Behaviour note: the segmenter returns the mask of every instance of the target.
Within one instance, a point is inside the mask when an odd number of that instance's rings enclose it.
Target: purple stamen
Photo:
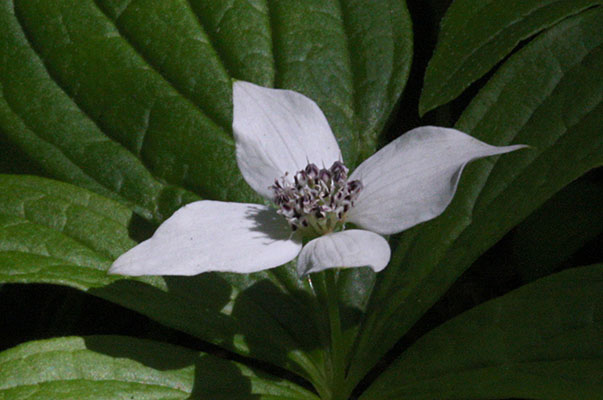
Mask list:
[[[312,227],[315,232],[321,234],[332,231],[345,221],[346,213],[350,210],[363,187],[360,180],[347,181],[348,168],[342,163],[336,160],[330,168],[319,169],[315,164],[309,163],[304,169],[297,172],[293,175],[293,182],[287,178],[287,173],[282,177],[271,187],[274,194],[274,202],[279,208],[277,212],[286,218],[293,231],[303,228]]]

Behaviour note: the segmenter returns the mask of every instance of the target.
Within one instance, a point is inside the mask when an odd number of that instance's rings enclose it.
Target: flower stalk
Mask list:
[[[343,387],[345,383],[345,369],[346,371],[343,336],[341,326],[341,322],[338,297],[337,276],[337,269],[330,269],[325,272],[326,293],[330,327],[330,333],[331,375],[331,400],[340,400],[340,395],[344,392]]]
[[[369,267],[378,273],[389,264],[391,250],[386,237],[403,231],[440,215],[452,200],[465,164],[474,160],[506,153],[526,147],[522,145],[495,147],[454,129],[429,126],[416,128],[402,135],[365,160],[349,174],[337,141],[325,116],[316,103],[302,94],[288,90],[264,88],[248,82],[234,81],[233,86],[233,133],[236,144],[236,160],[243,178],[257,193],[274,205],[235,203],[212,200],[203,200],[186,205],[176,212],[157,229],[153,236],[120,256],[110,268],[110,273],[133,276],[156,275],[195,275],[210,271],[221,272],[252,273],[277,267],[297,258],[296,268],[299,278],[318,272],[316,291],[319,308],[326,307],[329,321],[324,323],[324,341],[329,348],[330,362],[322,368],[311,368],[310,377],[321,397],[326,400],[346,400],[353,389],[354,377],[346,377],[347,350],[342,331],[337,282],[339,268]],[[346,229],[345,222],[352,223],[355,229]],[[297,366],[308,371],[308,365]]]

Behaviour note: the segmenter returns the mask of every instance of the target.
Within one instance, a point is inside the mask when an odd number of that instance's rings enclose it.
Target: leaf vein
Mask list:
[[[144,63],[158,75],[163,81],[167,83],[172,90],[184,99],[206,118],[216,125],[224,127],[212,116],[204,111],[200,104],[196,102],[183,90],[175,83],[159,68],[144,54],[124,32],[117,19],[113,20],[98,3],[99,0],[93,0],[93,2],[99,12],[101,12],[119,33],[121,37]],[[226,137],[230,138],[224,129],[218,130],[223,133]],[[200,30],[204,28],[202,26],[198,20]],[[228,141],[230,145],[233,142]],[[207,44],[212,47],[211,43]],[[141,147],[140,152],[143,151]],[[186,1],[189,5],[188,0]],[[193,12],[195,16],[197,15]],[[221,58],[220,61],[222,63]]]

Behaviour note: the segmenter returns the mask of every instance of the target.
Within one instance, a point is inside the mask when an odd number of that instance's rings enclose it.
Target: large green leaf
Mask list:
[[[318,387],[325,386],[323,344],[320,331],[322,321],[316,320],[314,299],[306,288],[307,282],[298,280],[293,268],[282,267],[276,270],[247,275],[209,273],[194,277],[147,277],[136,279],[126,279],[106,273],[113,259],[135,244],[129,237],[128,229],[132,224],[132,212],[115,202],[74,186],[36,177],[0,175],[0,283],[51,283],[71,286],[135,310],[165,324],[244,355],[259,358],[293,371],[313,382]]]
[[[603,233],[603,208],[600,203],[603,198],[603,182],[598,182],[595,174],[588,174],[569,185],[548,201],[513,230],[506,238],[503,251],[507,253],[505,260],[487,257],[490,270],[496,270],[497,266],[504,268],[505,264],[520,275],[526,283],[552,273],[563,265],[572,261],[572,256],[590,243],[594,243],[595,239]]]
[[[484,141],[497,145],[516,143],[528,143],[531,148],[500,157],[476,162],[468,166],[460,183],[457,195],[445,213],[438,218],[404,233],[394,253],[390,266],[380,275],[350,369],[350,385],[354,385],[472,263],[475,259],[556,192],[588,170],[603,163],[602,106],[603,81],[599,79],[603,64],[603,27],[600,23],[603,11],[598,8],[565,21],[530,43],[507,62],[481,91],[462,116],[456,127]]]
[[[369,154],[406,81],[411,59],[412,37],[410,19],[403,0],[373,1],[282,1],[278,2],[214,1],[17,1],[3,0],[0,5],[0,60],[0,132],[39,164],[48,174],[133,205],[138,213],[159,223],[178,207],[197,198],[179,187],[184,187],[211,198],[251,201],[257,199],[242,181],[236,166],[231,135],[231,77],[298,90],[317,101],[326,114],[350,165]],[[195,279],[156,278],[139,281],[116,280],[104,274],[111,260],[133,244],[126,236],[125,225],[117,229],[125,240],[102,259],[96,251],[105,238],[84,237],[73,237],[58,229],[62,225],[40,211],[36,215],[6,214],[5,247],[20,251],[4,255],[3,279],[13,282],[53,282],[71,285],[145,313],[169,325],[246,354],[266,359],[280,365],[290,363],[300,349],[321,346],[303,309],[312,301],[308,287],[286,268],[247,277],[210,274]],[[276,337],[288,330],[285,348],[265,340]],[[69,199],[62,197],[54,207],[70,209]],[[89,223],[80,222],[82,231],[94,232]],[[81,253],[90,258],[83,263],[72,255]],[[209,295],[201,299],[195,294],[204,289]],[[299,336],[305,344],[301,345],[289,335]],[[302,293],[292,300],[292,293]],[[44,258],[51,254],[59,259]]]
[[[78,184],[114,198],[126,200],[136,205],[139,213],[145,217],[161,220],[184,202],[190,201],[192,197],[182,190],[165,185],[155,180],[134,155],[107,137],[91,119],[52,81],[40,59],[32,50],[15,17],[13,5],[10,1],[1,1],[0,6],[0,35],[3,44],[0,48],[2,63],[0,70],[0,132],[19,147],[33,159],[38,161],[44,170],[58,178]],[[118,99],[105,98],[106,103],[117,103]]]
[[[199,399],[203,398],[220,399],[317,399],[315,395],[293,384],[234,362],[170,345],[149,341],[117,336],[93,336],[84,338],[76,337],[62,338],[26,343],[0,353],[0,400],[38,399],[42,400],[79,399],[92,400],[145,399]]]
[[[381,130],[406,81],[410,65],[412,41],[410,19],[403,0],[375,2],[368,0],[257,1],[113,0],[1,1],[0,6],[0,61],[0,131],[40,164],[50,175],[136,204],[143,215],[161,221],[182,203],[192,200],[177,187],[184,187],[208,198],[252,201],[258,199],[243,182],[236,165],[231,128],[231,78],[298,90],[314,99],[326,113],[347,160],[352,165],[374,149],[376,133]]]
[[[530,37],[568,17],[595,5],[601,4],[601,0],[527,0],[511,2],[504,0],[456,0],[449,8],[441,23],[438,41],[433,57],[430,61],[427,69],[419,108],[421,115],[455,98],[473,82],[481,77],[507,56],[520,41]]]
[[[449,321],[425,335],[398,358],[368,389],[360,399],[416,399],[523,398],[550,400],[603,399],[603,285],[603,264],[565,271],[542,279],[475,308]]]

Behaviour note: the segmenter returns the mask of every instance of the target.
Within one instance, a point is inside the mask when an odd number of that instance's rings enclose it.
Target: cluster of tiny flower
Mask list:
[[[274,193],[274,202],[279,208],[277,213],[285,217],[293,231],[310,227],[318,234],[322,234],[334,231],[339,224],[343,224],[347,212],[354,206],[354,202],[363,188],[360,180],[348,181],[348,170],[342,162],[337,161],[328,169],[320,169],[313,163],[308,164],[305,169],[298,171],[293,178],[294,182],[289,181],[287,174],[274,182],[276,183],[271,187]]]

